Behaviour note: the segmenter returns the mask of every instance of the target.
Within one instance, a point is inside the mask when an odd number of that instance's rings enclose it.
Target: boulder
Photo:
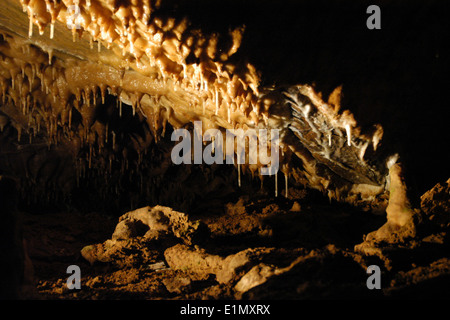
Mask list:
[[[207,232],[207,227],[199,221],[190,221],[187,214],[176,211],[170,208],[158,205],[154,207],[144,207],[127,213],[121,216],[112,237],[113,240],[123,240],[133,238],[139,236],[143,236],[149,239],[157,239],[162,236],[172,235],[180,239],[185,243],[189,245],[193,244],[198,237],[204,236]]]

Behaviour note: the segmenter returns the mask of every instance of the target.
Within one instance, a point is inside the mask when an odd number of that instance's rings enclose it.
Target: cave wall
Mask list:
[[[448,50],[445,46],[449,33],[448,23],[445,14],[448,5],[441,1],[378,1],[382,14],[382,30],[368,30],[365,26],[368,1],[287,1],[281,4],[270,1],[247,1],[243,3],[236,1],[217,2],[199,1],[163,1],[157,11],[158,16],[179,18],[187,16],[194,26],[208,33],[225,33],[234,28],[246,26],[240,49],[228,60],[239,70],[249,61],[260,71],[262,86],[282,86],[294,84],[313,84],[325,97],[337,86],[343,85],[343,105],[352,111],[362,126],[380,123],[386,128],[380,152],[387,154],[394,152],[400,153],[400,158],[412,173],[408,176],[420,194],[449,175],[449,154],[442,149],[450,142],[446,119],[443,115],[446,109],[446,76],[449,60]],[[61,168],[70,167],[71,160],[63,157],[54,163],[48,171],[40,170],[40,165],[35,165],[35,170],[43,179],[43,193],[56,188],[60,190],[75,185],[76,172]],[[30,179],[29,169],[11,169],[10,163],[30,162],[31,156],[25,153],[24,160],[14,160],[2,161],[2,172]],[[99,187],[99,183],[83,186],[95,200],[94,193],[104,194],[99,198],[106,199],[113,191],[115,183],[112,179],[103,184],[106,188]],[[2,160],[10,152],[12,143],[16,138],[9,127],[2,134]],[[135,171],[121,189],[122,194],[139,194],[143,188],[132,185],[141,172]],[[105,48],[100,54],[90,51],[86,58],[98,61],[105,60],[109,54]],[[88,176],[87,182],[99,181],[104,172]],[[51,151],[33,151],[35,155],[51,158]],[[150,165],[145,175],[146,180],[151,180],[153,170]],[[117,176],[123,174],[122,166],[118,164]],[[21,27],[20,33],[29,31],[26,24]],[[62,44],[70,43],[70,31],[65,40]],[[190,57],[187,62],[196,62],[196,57]],[[60,183],[48,182],[59,177]],[[98,166],[106,166],[105,161],[99,161]],[[87,54],[84,48],[76,54]],[[106,103],[114,104],[114,96]],[[56,37],[64,38],[57,30]],[[35,146],[43,141],[34,140]],[[61,154],[66,153],[61,145]]]

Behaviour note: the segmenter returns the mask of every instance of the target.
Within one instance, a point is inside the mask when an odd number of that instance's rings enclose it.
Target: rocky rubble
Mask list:
[[[310,193],[299,199],[286,199],[276,204],[262,197],[258,199],[241,198],[225,205],[223,214],[201,218],[160,206],[140,208],[122,215],[105,241],[80,247],[81,257],[65,257],[66,263],[77,263],[84,271],[81,290],[74,292],[66,288],[64,275],[57,279],[44,279],[41,266],[37,268],[37,289],[41,297],[63,299],[277,299],[361,298],[430,297],[449,297],[448,288],[450,271],[448,249],[447,207],[450,199],[447,182],[438,184],[423,195],[421,212],[424,218],[416,225],[418,232],[402,241],[379,240],[375,242],[367,241],[367,234],[383,224],[383,217],[368,219],[367,214],[345,206],[322,203]],[[367,269],[369,265],[378,265],[381,271],[381,290],[368,290],[366,283],[368,278]],[[331,231],[326,235],[317,233],[317,229]],[[366,250],[359,250],[367,242]]]
[[[450,179],[444,183],[440,183],[436,184],[433,188],[421,196],[421,209],[425,214],[428,218],[428,219],[441,228],[448,228],[450,221]]]

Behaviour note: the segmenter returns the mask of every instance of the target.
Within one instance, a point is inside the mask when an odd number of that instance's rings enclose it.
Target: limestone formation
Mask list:
[[[405,267],[397,256],[410,249],[426,253],[429,245],[445,249],[449,224],[449,187],[448,154],[443,151],[448,143],[448,119],[441,116],[447,89],[442,80],[447,77],[448,60],[443,49],[448,38],[439,23],[448,22],[439,4],[398,7],[397,2],[381,1],[392,16],[410,17],[410,12],[433,16],[431,23],[422,23],[422,17],[404,24],[387,19],[381,30],[368,30],[363,22],[367,2],[313,1],[280,2],[267,0],[236,1],[102,0],[1,0],[0,8],[0,195],[6,229],[1,232],[8,263],[1,265],[11,276],[3,288],[8,296],[17,297],[27,260],[15,218],[10,189],[2,176],[11,176],[16,181],[20,207],[41,214],[46,210],[105,212],[119,220],[109,239],[81,245],[82,262],[93,268],[133,269],[126,285],[132,286],[142,273],[166,277],[151,289],[161,295],[182,295],[214,282],[214,289],[229,297],[266,297],[265,287],[308,297],[308,285],[322,286],[322,280],[314,279],[315,268],[332,285],[329,275],[337,276],[333,263],[350,269],[357,275],[350,283],[358,296],[368,258],[377,260],[387,272]],[[222,134],[206,139],[188,141],[191,162],[175,163],[172,156],[177,129],[196,138],[212,128]],[[268,152],[264,158],[251,137],[235,134],[229,145],[226,136],[230,132],[277,132],[276,140],[259,133],[257,138],[266,142],[280,167],[266,175]],[[344,221],[348,216],[358,232],[381,216],[386,222],[363,233],[349,231],[338,222],[331,227],[326,220],[334,209]],[[227,164],[196,162],[194,149],[217,156],[220,146],[233,147]],[[440,257],[399,275],[401,279],[417,277],[423,270],[445,269],[446,258]],[[304,273],[313,278],[287,289],[275,281]],[[328,204],[303,201],[302,194],[317,192]],[[88,288],[98,288],[106,277],[96,276],[87,281]],[[338,239],[346,249],[338,249],[328,241]],[[261,198],[273,202],[259,207]]]
[[[238,26],[224,34],[213,33],[199,29],[188,17],[168,16],[161,14],[166,7],[159,1],[117,2],[100,0],[55,2],[48,0],[20,1],[8,0],[3,6],[14,12],[15,19],[7,23],[5,13],[0,21],[2,65],[2,128],[9,123],[16,130],[19,143],[26,134],[28,141],[44,141],[52,148],[62,148],[72,156],[75,169],[73,174],[78,182],[86,171],[94,168],[107,178],[118,162],[122,174],[131,165],[136,166],[134,172],[143,173],[145,164],[141,158],[163,138],[169,126],[175,129],[189,126],[195,120],[202,121],[203,129],[280,129],[280,167],[287,191],[290,179],[321,191],[331,198],[356,204],[382,203],[387,172],[385,155],[377,155],[376,151],[383,136],[383,128],[374,122],[370,129],[361,129],[354,115],[341,104],[342,87],[338,87],[326,101],[311,85],[296,85],[276,88],[262,85],[262,76],[255,66],[244,59],[236,60],[245,32],[245,26]],[[117,126],[123,116],[125,106],[131,106],[131,115],[140,131],[127,137]],[[247,163],[236,168],[240,172],[259,175],[261,164]],[[71,192],[71,185],[66,185],[62,191],[66,195]],[[294,156],[301,162],[300,166],[292,166]],[[94,41],[98,43],[99,50],[92,49]],[[100,118],[99,112],[106,112],[108,116]],[[129,160],[131,153],[138,158]],[[111,107],[110,97],[116,100]]]

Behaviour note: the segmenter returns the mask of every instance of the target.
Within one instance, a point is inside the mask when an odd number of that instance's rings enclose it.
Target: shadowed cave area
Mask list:
[[[1,273],[11,275],[1,279],[1,299],[75,300],[142,299],[343,299],[448,298],[449,272],[450,183],[447,81],[449,66],[447,3],[440,1],[268,1],[135,1],[8,0],[0,5],[0,139]],[[170,153],[177,143],[170,136],[180,127],[193,133],[194,121],[202,121],[205,129],[265,128],[281,130],[280,167],[277,175],[260,175],[261,164],[174,164]],[[366,8],[375,3],[381,10],[381,30],[368,30]],[[70,289],[66,282],[70,264],[81,267],[81,289]],[[368,289],[366,269],[371,265],[381,268],[380,289]],[[67,24],[69,5],[80,5],[81,28],[69,30]]]

